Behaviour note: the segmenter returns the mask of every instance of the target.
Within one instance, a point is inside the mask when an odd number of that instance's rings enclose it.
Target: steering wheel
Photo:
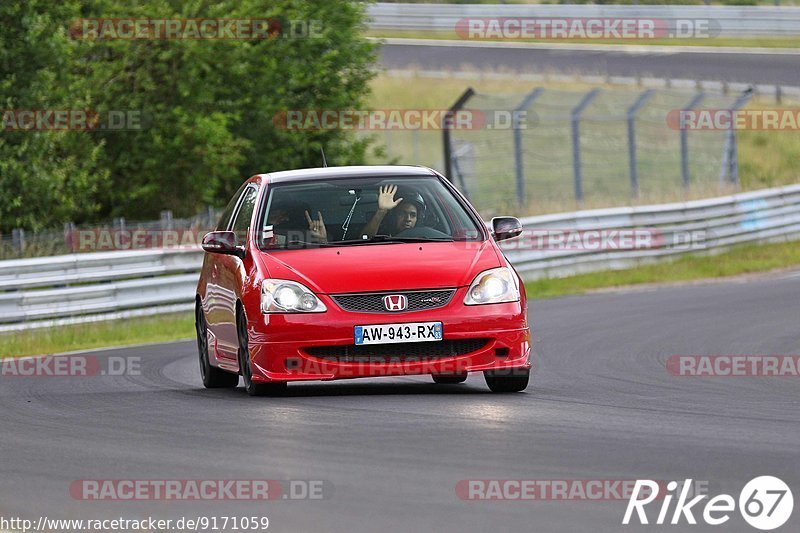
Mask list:
[[[452,238],[450,235],[430,227],[424,226],[418,226],[416,227],[402,231],[395,235],[397,237],[422,238],[437,239],[448,239]]]

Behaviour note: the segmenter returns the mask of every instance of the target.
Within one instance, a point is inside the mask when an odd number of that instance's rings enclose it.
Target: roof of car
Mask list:
[[[314,168],[283,171],[265,174],[270,182],[274,183],[296,181],[302,181],[322,178],[329,179],[339,179],[363,177],[384,177],[409,178],[425,176],[436,176],[435,172],[429,168],[420,166],[384,165],[375,165],[373,166],[350,166]]]

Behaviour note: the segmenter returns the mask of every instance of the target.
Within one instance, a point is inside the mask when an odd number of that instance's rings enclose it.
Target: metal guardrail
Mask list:
[[[521,220],[525,231],[530,232],[545,230],[570,231],[637,229],[648,229],[658,242],[654,248],[621,250],[609,249],[564,248],[535,249],[509,241],[500,244],[507,257],[524,278],[529,280],[545,277],[560,277],[599,270],[627,268],[650,263],[690,252],[717,253],[732,245],[752,242],[800,239],[800,184],[772,189],[743,193],[721,198],[660,205],[591,210],[572,213],[530,217]],[[525,243],[526,239],[524,234],[519,242]]]
[[[152,250],[120,251],[96,253],[80,253],[67,255],[0,261],[0,290],[17,290],[64,285],[94,283],[177,273],[196,272],[203,253],[197,249],[156,249]]]
[[[204,251],[194,248],[174,248],[73,254],[58,256],[0,261],[0,332],[121,318],[187,310],[191,310],[200,267]]]
[[[599,18],[652,19],[664,20],[674,25],[676,21],[709,20],[712,36],[728,37],[779,36],[800,36],[800,8],[784,6],[706,6],[652,5],[648,6],[630,5],[594,5],[586,4],[564,5],[520,4],[426,4],[378,3],[368,6],[369,28],[376,30],[441,31],[455,31],[458,21],[468,18],[559,18],[576,19]]]
[[[597,270],[625,268],[659,261],[690,252],[716,253],[734,244],[763,241],[800,239],[800,184],[718,198],[680,203],[592,210],[523,218],[524,232],[645,229],[658,237],[656,245],[650,248],[623,250],[606,249],[537,249],[525,245],[526,237],[501,243],[506,255],[525,279],[556,277]],[[170,249],[77,254],[62,256],[0,262],[0,311],[0,332],[178,311],[191,311],[203,252],[196,249]],[[683,238],[687,235],[699,236],[687,247]]]

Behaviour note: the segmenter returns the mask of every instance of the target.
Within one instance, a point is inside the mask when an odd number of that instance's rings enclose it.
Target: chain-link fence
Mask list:
[[[738,167],[735,130],[716,128],[700,131],[680,128],[673,118],[678,111],[695,109],[730,110],[746,104],[750,93],[724,95],[707,91],[682,91],[666,89],[598,89],[575,91],[534,87],[528,93],[497,95],[468,91],[458,99],[458,107],[471,113],[469,128],[454,127],[445,132],[437,128],[399,128],[367,133],[385,147],[389,162],[427,165],[444,172],[462,189],[486,219],[498,214],[520,215],[572,211],[578,208],[621,206],[632,203],[658,203],[725,194],[738,188]],[[190,219],[175,219],[166,211],[158,221],[134,222],[118,219],[106,225],[85,227],[66,224],[64,229],[34,233],[17,230],[0,235],[0,259],[60,254],[87,250],[74,240],[75,230],[109,229],[97,238],[125,238],[128,230],[207,230],[215,224],[217,214],[210,210]],[[108,248],[98,241],[97,249]]]
[[[452,128],[449,132],[449,164],[445,168],[480,211],[487,216],[501,212],[536,212],[569,210],[579,207],[624,205],[632,201],[659,202],[681,199],[690,191],[696,196],[720,194],[735,189],[739,182],[735,130],[718,128],[695,131],[679,123],[681,109],[733,110],[745,104],[750,94],[724,95],[701,92],[692,93],[651,89],[636,91],[597,89],[579,92],[536,88],[524,95],[497,95],[474,93],[463,102],[463,108],[486,117],[484,128]],[[491,117],[514,116],[512,127],[505,127]]]

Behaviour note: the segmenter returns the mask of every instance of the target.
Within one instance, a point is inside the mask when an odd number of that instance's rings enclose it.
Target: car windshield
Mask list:
[[[407,242],[438,242],[483,240],[484,236],[478,226],[480,222],[438,178],[383,178],[374,178],[314,180],[270,185],[265,207],[261,213],[259,225],[261,232],[257,237],[261,249],[290,249],[326,246],[345,246]]]

